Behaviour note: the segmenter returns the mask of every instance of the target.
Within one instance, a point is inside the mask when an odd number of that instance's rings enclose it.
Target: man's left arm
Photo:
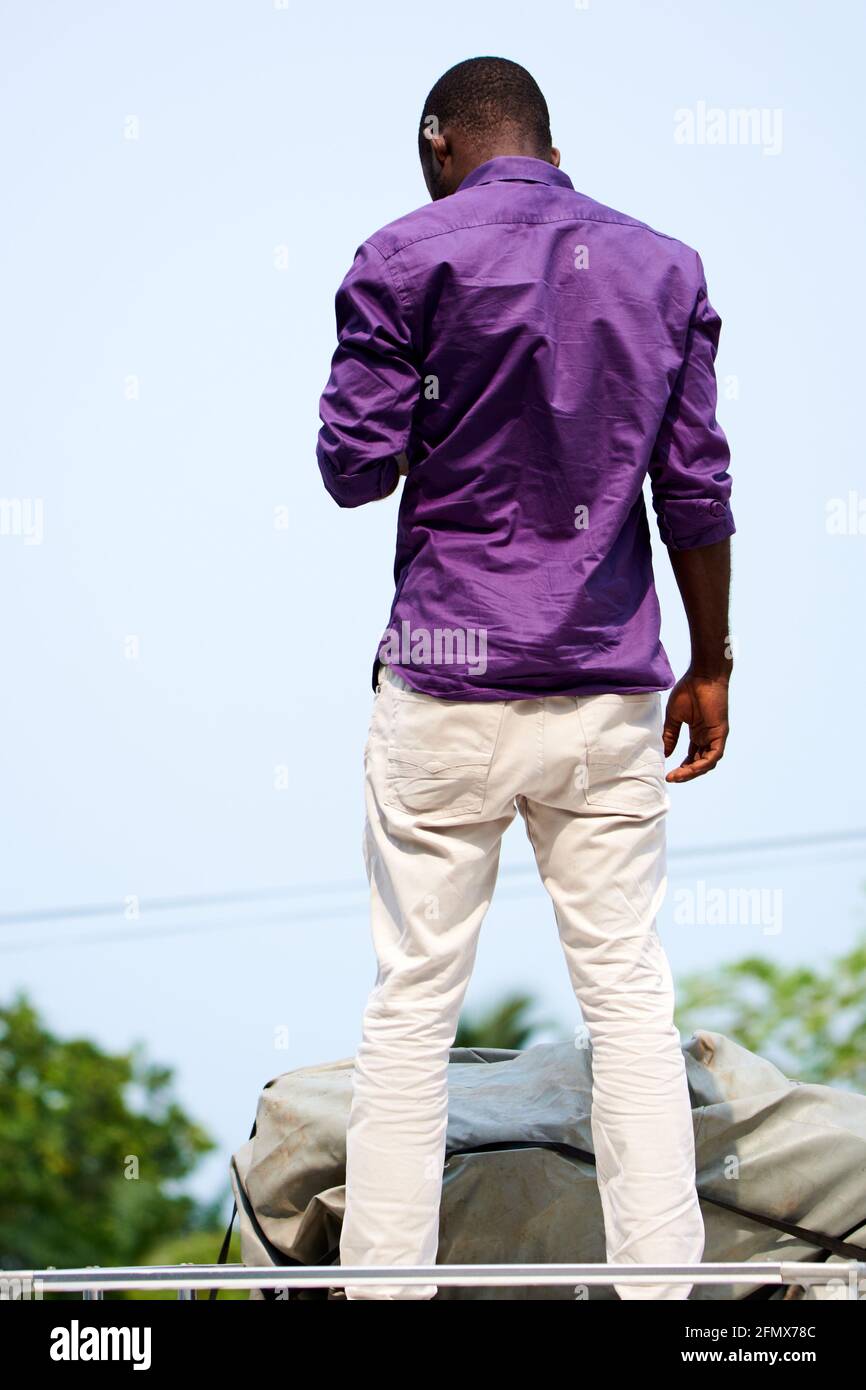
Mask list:
[[[338,344],[332,360],[330,376],[320,401],[321,428],[317,444],[317,459],[325,487],[340,507],[356,507],[392,494],[407,466],[405,453],[420,388],[420,374],[413,349],[405,305],[383,254],[368,242],[361,246],[336,296]]]
[[[667,704],[664,735],[665,755],[672,756],[684,723],[690,730],[689,746],[684,762],[667,775],[668,782],[688,782],[718,766],[728,738],[728,686],[732,669],[728,623],[730,568],[730,536],[736,531],[730,505],[729,447],[716,418],[717,388],[714,366],[722,321],[709,302],[703,266],[696,255],[697,284],[681,366],[653,452],[650,468],[653,500],[662,539],[666,543],[686,613],[691,639],[691,665],[671,692]]]

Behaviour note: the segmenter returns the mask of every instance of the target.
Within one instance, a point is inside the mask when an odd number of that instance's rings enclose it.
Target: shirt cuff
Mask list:
[[[317,452],[319,468],[326,489],[340,507],[353,508],[385,497],[394,490],[399,476],[399,466],[396,458],[390,458],[370,467],[353,476],[340,474],[331,460],[320,448]]]
[[[733,535],[736,529],[730,505],[718,500],[698,499],[665,500],[658,512],[659,531],[664,544],[673,550],[687,550],[719,542]]]

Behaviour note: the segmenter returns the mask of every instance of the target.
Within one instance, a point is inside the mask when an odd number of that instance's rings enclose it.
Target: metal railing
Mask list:
[[[836,1285],[846,1299],[866,1298],[866,1261],[833,1262],[708,1263],[699,1265],[519,1264],[352,1267],[332,1266],[249,1267],[241,1265],[177,1265],[0,1271],[0,1299],[36,1299],[55,1293],[80,1293],[83,1299],[101,1299],[105,1291],[177,1291],[180,1300],[193,1300],[197,1291],[215,1289],[228,1290],[341,1288],[348,1284],[417,1286],[434,1283],[439,1287],[572,1286],[576,1288],[617,1283],[688,1283],[692,1285]]]

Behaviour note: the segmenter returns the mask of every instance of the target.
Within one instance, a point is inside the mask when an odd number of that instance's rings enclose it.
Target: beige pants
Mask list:
[[[692,1117],[679,1035],[673,1023],[674,994],[670,969],[654,923],[665,891],[665,820],[667,809],[660,694],[567,696],[496,702],[451,702],[414,692],[396,673],[384,668],[374,705],[365,755],[367,813],[365,847],[378,975],[367,1005],[353,1076],[353,1100],[347,1139],[347,1206],[340,1246],[342,1266],[435,1264],[447,1121],[447,1066],[482,924],[495,887],[502,834],[521,812],[544,884],[552,898],[563,951],[592,1046],[592,1130],[609,1263],[699,1263],[705,1235],[696,1190]],[[347,1299],[431,1299],[438,1287],[348,1285]],[[692,1285],[615,1284],[622,1299],[684,1299]]]

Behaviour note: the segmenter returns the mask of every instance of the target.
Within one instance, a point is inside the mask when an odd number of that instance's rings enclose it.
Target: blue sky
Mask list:
[[[177,1065],[181,1097],[229,1150],[246,1136],[261,1082],[287,1068],[351,1055],[374,970],[363,889],[361,752],[369,717],[371,656],[390,607],[396,501],[340,512],[323,490],[314,458],[317,406],[334,343],[333,295],[361,240],[426,197],[414,147],[421,104],[432,82],[455,60],[491,52],[524,62],[545,89],[564,166],[577,188],[699,248],[722,322],[719,416],[733,449],[735,671],[730,751],[714,776],[673,791],[671,849],[866,827],[860,724],[864,678],[862,602],[866,534],[827,532],[831,499],[866,496],[861,431],[864,205],[860,131],[862,12],[850,5],[611,1],[408,5],[204,0],[24,5],[18,0],[0,15],[2,176],[11,211],[0,228],[4,281],[0,429],[4,499],[40,499],[42,543],[0,534],[0,634],[6,659],[0,761],[3,912],[116,901],[115,916],[0,928],[4,998],[24,986],[61,1033],[87,1033],[116,1049],[142,1038],[153,1056]],[[718,861],[672,859],[671,895],[660,923],[675,974],[754,951],[817,963],[846,948],[864,925],[862,855],[801,852]],[[502,891],[485,926],[468,1004],[478,1008],[512,986],[534,989],[545,1013],[570,1028],[576,1016],[549,906],[526,873],[530,850],[518,821],[504,845]],[[698,884],[782,892],[783,928],[677,924],[673,891]],[[289,917],[263,905],[124,917],[125,900],[312,885]],[[678,115],[763,110],[780,137],[769,143],[684,143],[675,139]],[[663,548],[656,557],[666,647],[677,669],[686,663],[686,631]],[[225,1174],[225,1151],[201,1178],[209,1189]]]

